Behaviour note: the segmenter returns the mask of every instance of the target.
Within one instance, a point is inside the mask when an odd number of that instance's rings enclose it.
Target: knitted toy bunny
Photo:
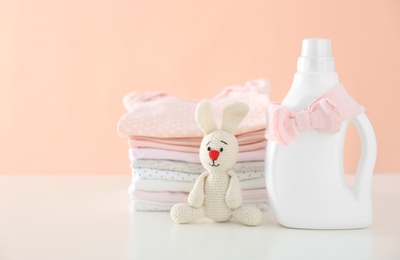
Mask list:
[[[208,100],[204,100],[198,104],[196,111],[196,120],[205,135],[201,143],[200,152],[200,160],[206,171],[201,174],[196,181],[195,184],[188,197],[188,203],[181,203],[174,205],[171,211],[171,216],[174,221],[181,224],[188,223],[205,216],[216,222],[224,222],[229,220],[233,217],[240,222],[246,225],[253,226],[259,225],[262,219],[262,215],[259,209],[252,207],[241,206],[242,200],[242,196],[241,189],[237,175],[231,169],[236,162],[238,153],[238,143],[234,134],[239,124],[248,112],[248,105],[241,102],[234,102],[225,107],[223,111],[222,127],[218,130],[216,122],[213,116],[211,104]]]

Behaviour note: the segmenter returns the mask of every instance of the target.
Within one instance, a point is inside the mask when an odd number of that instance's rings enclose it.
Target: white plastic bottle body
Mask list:
[[[372,221],[371,183],[376,154],[376,145],[374,131],[366,115],[364,113],[344,122],[338,134],[322,134],[313,129],[303,131],[294,142],[288,146],[282,146],[273,141],[268,141],[266,157],[266,183],[270,204],[275,217],[283,226],[295,228],[316,229],[338,229],[361,228],[369,226]],[[306,110],[308,104],[322,94],[339,83],[338,75],[333,71],[306,71],[296,72],[291,89],[281,104],[297,111]],[[361,156],[354,186],[349,188],[344,180],[343,156],[344,141],[349,121],[353,121],[361,137],[362,149]]]

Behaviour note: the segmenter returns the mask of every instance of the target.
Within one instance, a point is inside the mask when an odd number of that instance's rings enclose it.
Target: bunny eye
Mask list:
[[[211,149],[211,147],[208,147],[207,150],[210,151]]]
[[[220,152],[223,152],[223,148],[220,148]]]

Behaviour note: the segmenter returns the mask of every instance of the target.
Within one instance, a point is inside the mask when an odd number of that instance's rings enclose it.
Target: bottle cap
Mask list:
[[[302,45],[301,55],[298,59],[297,66],[297,71],[334,71],[334,59],[331,54],[331,43],[330,39],[313,38],[309,39],[304,39]]]

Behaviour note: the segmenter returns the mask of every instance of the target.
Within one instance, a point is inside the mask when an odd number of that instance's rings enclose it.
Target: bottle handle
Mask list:
[[[373,171],[375,166],[376,156],[377,152],[376,151],[377,147],[375,134],[372,126],[368,118],[365,113],[363,113],[358,115],[351,119],[355,126],[360,137],[361,143],[361,151],[359,163],[357,168],[355,180],[354,185],[352,189],[358,201],[362,204],[371,204],[371,187]]]

